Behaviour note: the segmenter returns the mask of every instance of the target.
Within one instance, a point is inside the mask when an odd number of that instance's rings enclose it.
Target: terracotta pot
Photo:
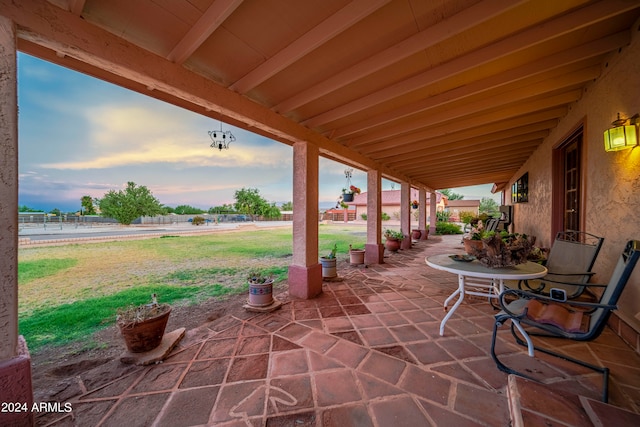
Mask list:
[[[387,238],[385,244],[385,248],[391,252],[395,252],[399,250],[400,248],[400,241],[394,238]]]
[[[364,264],[364,260],[365,252],[364,250],[352,249],[349,251],[350,257],[350,263],[356,265]]]
[[[346,202],[352,202],[354,199],[354,195],[351,193],[343,193],[343,201]]]
[[[128,350],[133,353],[137,353],[146,352],[154,349],[159,346],[162,340],[168,319],[171,312],[171,306],[166,312],[152,318],[139,322],[134,322],[118,324]]]
[[[481,250],[483,247],[483,242],[480,240],[463,239],[463,243],[465,248],[465,252],[470,255],[475,255],[476,252],[473,250]]]
[[[411,235],[412,239],[417,240],[419,240],[420,239],[422,234],[421,230],[417,229],[413,229],[415,230],[412,230],[412,234]]]
[[[273,302],[273,292],[272,290],[273,280],[268,280],[264,283],[249,283],[249,305],[259,307],[270,306]]]
[[[337,276],[336,262],[336,258],[329,258],[321,257],[322,271],[322,276],[325,278],[332,278]]]

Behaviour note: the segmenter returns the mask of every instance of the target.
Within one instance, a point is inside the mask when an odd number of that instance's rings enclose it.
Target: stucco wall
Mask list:
[[[603,133],[619,113],[626,118],[640,112],[640,32],[636,31],[640,23],[635,23],[631,44],[609,57],[600,77],[584,91],[581,99],[575,103],[559,124],[519,172],[512,177],[511,184],[525,172],[529,172],[529,202],[514,205],[515,231],[536,235],[540,244],[547,246],[551,244],[551,231],[552,147],[562,141],[579,123],[584,122],[583,163],[586,184],[583,190],[586,212],[585,231],[604,237],[605,241],[594,268],[597,274],[593,281],[607,283],[616,262],[627,240],[640,238],[640,146],[630,150],[606,153],[603,144]],[[640,266],[637,266],[619,303],[618,316],[640,333]]]

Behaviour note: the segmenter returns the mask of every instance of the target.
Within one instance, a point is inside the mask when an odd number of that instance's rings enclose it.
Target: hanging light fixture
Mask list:
[[[612,124],[613,128],[607,129],[604,133],[604,138],[605,152],[616,151],[634,147],[638,144],[638,136],[637,125],[638,113],[630,119],[621,119],[618,112],[618,118]]]
[[[210,147],[219,149],[221,151],[224,149],[228,149],[230,143],[235,141],[234,135],[229,131],[222,131],[222,122],[220,122],[220,130],[209,131],[208,133],[212,141]]]

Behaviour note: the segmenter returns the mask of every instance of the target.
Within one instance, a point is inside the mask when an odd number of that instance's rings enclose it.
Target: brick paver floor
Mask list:
[[[324,282],[322,295],[312,300],[292,300],[285,294],[276,296],[285,303],[279,310],[266,314],[245,313],[223,318],[190,331],[164,364],[131,368],[112,379],[104,369],[81,380],[82,395],[72,401],[74,411],[52,421],[51,425],[114,426],[175,426],[210,425],[225,427],[248,426],[359,426],[509,426],[510,420],[507,392],[507,375],[498,370],[489,355],[494,309],[482,298],[467,298],[446,325],[445,337],[437,335],[445,298],[456,288],[456,276],[431,269],[424,262],[425,255],[462,252],[459,235],[417,242],[412,249],[386,255],[384,264],[365,267],[339,262],[339,281]],[[610,403],[638,412],[640,397],[640,357],[609,330],[593,343],[571,343],[574,351],[587,354],[592,360],[612,366]],[[504,359],[540,377],[555,390],[564,389],[597,399],[600,394],[600,376],[542,355],[530,359],[505,331],[500,333],[498,349]]]

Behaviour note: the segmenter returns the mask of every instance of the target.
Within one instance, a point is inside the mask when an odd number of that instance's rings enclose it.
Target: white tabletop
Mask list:
[[[456,261],[450,258],[451,254],[439,254],[441,255],[430,256],[425,259],[427,265],[433,268],[459,275],[502,280],[524,280],[540,278],[547,274],[547,269],[540,264],[533,262],[528,262],[511,267],[488,268],[476,260],[469,262]]]

